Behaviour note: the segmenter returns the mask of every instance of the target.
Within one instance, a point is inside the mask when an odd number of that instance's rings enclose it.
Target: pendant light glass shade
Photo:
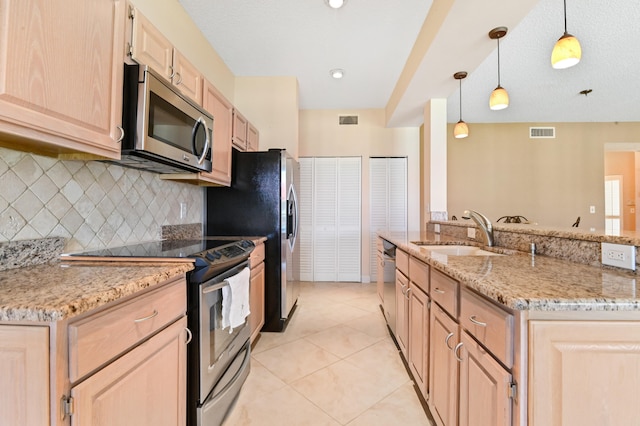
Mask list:
[[[468,125],[463,121],[461,120],[457,122],[454,128],[454,137],[458,139],[468,137],[469,133]]]
[[[580,44],[576,37],[566,32],[556,43],[553,49],[551,59],[551,64],[554,69],[565,69],[573,66],[579,63],[582,53]]]
[[[459,92],[460,100],[459,104],[460,116],[459,120],[454,128],[454,137],[458,139],[465,138],[469,135],[469,131],[468,126],[462,119],[462,90],[461,85],[462,79],[466,78],[468,72],[462,71],[454,74],[454,78],[459,81]]]
[[[509,96],[506,90],[500,86],[499,86],[491,93],[489,102],[491,110],[501,110],[507,108],[509,104]]]
[[[507,27],[498,27],[493,29],[489,33],[489,38],[497,40],[497,63],[498,85],[490,95],[489,104],[491,110],[501,110],[507,108],[509,105],[509,96],[507,92],[500,84],[500,45],[499,40],[507,34]]]
[[[551,64],[554,69],[565,69],[573,66],[579,63],[582,52],[580,44],[576,37],[567,32],[566,0],[563,1],[564,7],[564,33],[556,43],[553,49],[551,59]]]

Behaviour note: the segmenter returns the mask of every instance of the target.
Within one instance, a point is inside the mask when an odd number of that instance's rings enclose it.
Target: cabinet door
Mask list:
[[[49,327],[25,326],[4,326],[0,327],[0,387],[2,395],[0,399],[0,425],[12,425],[37,426],[49,424]]]
[[[264,263],[260,263],[259,265],[251,269],[250,288],[250,312],[249,322],[251,333],[251,343],[255,340],[259,334],[261,329],[264,324],[264,290],[265,280]]]
[[[425,398],[427,398],[428,388],[428,358],[429,336],[429,296],[411,282],[411,286],[409,306],[409,339],[408,362],[410,369],[419,388]]]
[[[74,411],[71,426],[98,425],[114,425],[165,426],[186,425],[186,316],[182,318],[128,353],[105,367],[71,389],[71,395],[74,400]]]
[[[459,339],[459,325],[444,312],[437,304],[433,303],[431,307],[430,330],[429,381],[429,399],[428,404],[436,422],[440,426],[453,426],[457,424],[458,402],[458,384],[459,364],[454,355],[454,351]]]
[[[259,151],[259,133],[257,129],[250,123],[248,123],[247,134],[247,151]]]
[[[111,158],[119,158],[122,114],[122,94],[124,51],[123,47],[125,16],[124,0],[66,0],[62,3],[43,0],[4,0],[0,5],[0,47],[0,126],[5,136],[0,139],[3,145],[16,149],[59,154],[85,153]]]
[[[409,285],[408,280],[401,272],[396,271],[396,339],[399,346],[404,357],[407,358],[408,340],[408,323],[409,319],[408,298]]]
[[[130,43],[130,52],[131,58],[140,64],[145,64],[154,70],[168,81],[170,82],[174,73],[173,64],[173,46],[169,40],[142,14],[136,9],[131,7],[129,16],[132,20],[132,39]]]
[[[531,321],[529,328],[529,426],[572,425],[637,425],[640,418],[640,405],[637,398],[640,393],[640,323],[619,321]]]
[[[247,137],[248,121],[238,110],[234,109],[233,112],[233,119],[232,136],[233,144],[238,150],[243,151],[247,151]]]
[[[198,105],[202,105],[203,101],[203,77],[196,67],[189,62],[180,52],[174,49],[174,55],[173,66],[174,74],[172,80],[173,85],[176,86],[181,93],[197,103]]]
[[[209,173],[201,173],[203,179],[225,186],[230,186],[231,180],[232,142],[233,106],[211,83],[205,81],[203,104],[204,108],[214,116],[212,150],[212,171]]]
[[[506,426],[511,425],[512,400],[509,393],[512,375],[506,370],[485,350],[472,338],[464,331],[461,336],[462,347],[459,353],[462,360],[460,364],[460,426]]]

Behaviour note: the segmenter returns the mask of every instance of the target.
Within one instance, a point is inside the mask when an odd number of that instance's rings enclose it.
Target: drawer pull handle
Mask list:
[[[151,319],[157,316],[158,315],[158,311],[154,309],[153,313],[145,317],[137,319],[134,320],[135,323],[140,323]]]
[[[454,353],[454,355],[458,362],[462,362],[463,360],[459,355],[458,353],[459,349],[463,346],[463,342],[461,342],[457,344],[453,351]]]
[[[452,332],[448,334],[445,340],[445,343],[447,347],[451,350],[455,349],[453,348],[449,345],[449,339],[454,336],[454,333]]]
[[[185,343],[185,344],[189,344],[191,342],[193,335],[189,328],[185,328],[185,330],[187,334],[187,339]]]
[[[486,328],[487,324],[486,322],[482,322],[477,320],[475,315],[473,315],[469,317],[469,318],[472,323]]]
[[[412,289],[411,288],[407,288],[406,292],[404,293],[406,300],[410,300],[410,293]]]
[[[434,288],[434,292],[441,294],[444,294],[445,292],[445,291],[438,288]]]

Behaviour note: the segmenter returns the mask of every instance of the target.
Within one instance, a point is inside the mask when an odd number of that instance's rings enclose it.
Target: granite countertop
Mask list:
[[[633,311],[640,310],[640,296],[636,291],[636,275],[632,272],[615,268],[591,266],[554,258],[509,250],[502,250],[498,247],[492,248],[482,247],[486,250],[508,253],[502,256],[449,256],[430,252],[419,245],[411,243],[418,241],[430,244],[470,244],[469,241],[462,241],[432,233],[414,233],[405,238],[398,238],[391,235],[379,234],[384,238],[396,244],[398,247],[458,280],[464,285],[511,309],[518,310],[561,311]]]
[[[122,262],[105,264],[77,262],[72,264],[54,263],[0,271],[0,321],[19,321],[52,322],[70,318],[113,301],[133,294],[148,287],[156,285],[169,279],[185,273],[193,268],[193,263],[128,263]]]

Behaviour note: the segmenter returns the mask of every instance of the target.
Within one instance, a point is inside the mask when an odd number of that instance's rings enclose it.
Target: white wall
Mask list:
[[[420,202],[420,128],[385,128],[385,113],[383,109],[363,109],[361,110],[301,110],[299,117],[300,136],[299,155],[308,157],[327,156],[362,156],[362,273],[366,280],[370,275],[369,266],[370,245],[369,234],[369,156],[395,156],[408,158],[408,218],[409,230],[419,230]],[[358,115],[359,125],[338,125],[339,115]]]

